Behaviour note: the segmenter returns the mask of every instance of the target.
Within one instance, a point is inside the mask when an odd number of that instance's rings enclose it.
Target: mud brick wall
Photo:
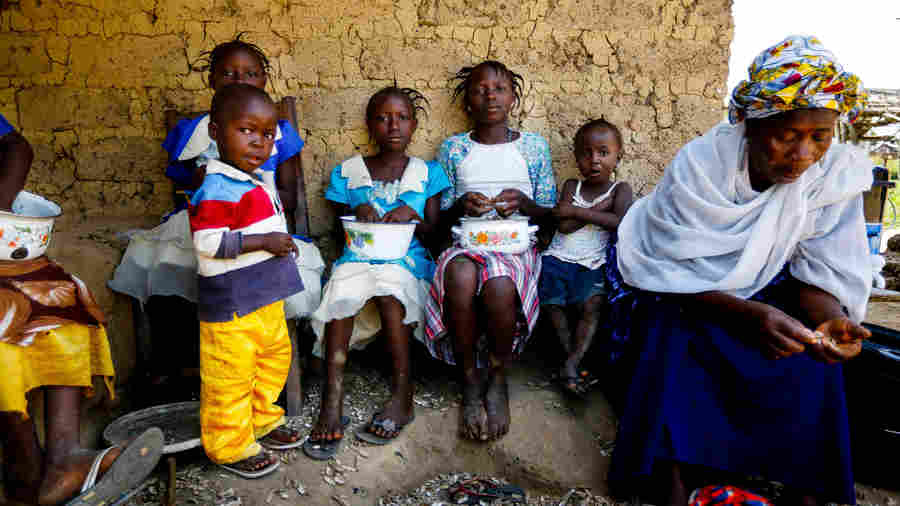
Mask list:
[[[36,160],[27,187],[62,204],[66,223],[91,225],[105,219],[151,221],[171,207],[171,187],[163,173],[165,154],[159,146],[165,135],[163,114],[166,109],[205,110],[212,97],[195,65],[202,52],[240,32],[267,51],[273,66],[268,90],[276,97],[297,95],[301,134],[308,143],[303,153],[313,234],[324,241],[333,220],[323,195],[330,168],[356,152],[371,150],[362,115],[369,95],[396,79],[400,85],[418,87],[431,101],[430,116],[422,119],[410,152],[431,159],[441,139],[469,127],[458,104],[450,104],[450,77],[462,66],[497,58],[525,77],[524,97],[513,126],[543,134],[550,142],[559,180],[576,174],[570,141],[576,128],[588,119],[604,116],[622,128],[626,146],[617,177],[630,181],[639,193],[646,193],[660,177],[666,163],[681,145],[720,120],[732,26],[729,0],[217,0],[14,0],[0,16],[0,110],[35,146]],[[118,260],[118,250],[107,248],[109,255],[89,282],[106,309],[116,311],[103,283]],[[61,257],[80,254],[78,248],[67,248]]]

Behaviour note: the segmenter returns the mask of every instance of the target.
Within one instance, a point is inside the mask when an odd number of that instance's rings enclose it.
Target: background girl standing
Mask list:
[[[473,251],[452,246],[439,257],[427,307],[426,343],[432,355],[448,363],[460,365],[463,383],[462,433],[464,437],[483,440],[499,438],[508,433],[510,422],[506,369],[524,347],[537,319],[538,311],[537,283],[541,267],[540,257],[534,246],[521,254]],[[548,144],[540,135],[512,130],[508,127],[509,113],[521,97],[522,77],[497,61],[486,61],[474,67],[465,67],[456,74],[460,82],[454,91],[454,99],[462,94],[465,111],[474,122],[474,130],[445,139],[437,157],[453,184],[441,200],[446,221],[457,221],[461,216],[522,215],[535,219],[547,216],[556,202],[556,188]]]
[[[155,339],[170,337],[179,341],[171,346],[195,346],[193,339],[180,339],[184,335],[196,336],[197,266],[186,209],[189,198],[202,183],[209,161],[219,159],[219,148],[208,132],[210,114],[203,114],[195,118],[181,120],[169,134],[162,146],[170,153],[166,174],[175,185],[175,209],[165,217],[162,224],[153,229],[133,234],[128,248],[109,285],[113,290],[132,296],[144,303]],[[257,45],[241,40],[240,33],[235,39],[218,45],[208,52],[208,85],[214,92],[229,84],[241,83],[264,89],[268,80],[269,62],[263,51]],[[300,152],[305,144],[289,121],[279,120],[271,157],[256,170],[255,176],[279,194],[290,230],[297,201],[297,176],[302,170]],[[321,274],[325,267],[318,250],[312,243],[296,240],[300,253],[297,258],[298,269],[307,289],[285,300],[285,311],[288,318],[306,317],[318,306],[321,292]],[[196,367],[197,354],[185,353],[180,364],[166,356],[154,356],[151,362],[155,364],[169,364],[170,370],[155,370],[150,382],[155,385],[163,383],[166,376],[177,374],[177,364],[187,368]],[[154,351],[166,353],[170,346],[153,346]],[[152,388],[150,394],[159,396],[159,388]],[[171,390],[177,394],[183,390],[176,386]],[[160,402],[172,401],[164,397]]]

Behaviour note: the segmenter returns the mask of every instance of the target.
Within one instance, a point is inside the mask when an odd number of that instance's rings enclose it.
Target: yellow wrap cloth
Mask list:
[[[107,335],[103,326],[92,326],[80,324],[69,324],[37,335],[30,346],[25,347],[14,344],[0,342],[0,372],[3,376],[0,386],[0,411],[21,413],[27,417],[26,393],[32,389],[44,386],[64,386],[83,387],[86,396],[93,396],[92,376],[102,376],[110,397],[114,398],[114,369]]]
[[[224,464],[233,463],[258,454],[262,449],[256,441],[284,423],[284,411],[274,404],[286,381],[292,357],[292,351],[283,308],[283,300],[227,322],[200,322],[201,412],[202,443],[208,456],[213,462]]]

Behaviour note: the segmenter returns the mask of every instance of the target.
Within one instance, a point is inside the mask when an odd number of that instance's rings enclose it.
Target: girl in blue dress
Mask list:
[[[330,184],[324,196],[334,205],[338,215],[353,215],[362,222],[419,222],[407,253],[401,260],[377,261],[358,257],[347,248],[336,262],[319,307],[312,315],[312,326],[318,337],[316,348],[325,352],[327,379],[321,402],[318,420],[303,449],[312,459],[327,459],[334,454],[343,435],[342,410],[343,396],[342,377],[348,349],[364,347],[383,327],[393,361],[392,397],[379,413],[375,413],[365,432],[357,432],[357,437],[375,444],[388,444],[414,418],[413,391],[409,376],[409,342],[414,333],[421,339],[424,328],[424,310],[434,265],[422,241],[436,223],[439,213],[441,192],[449,186],[449,181],[439,164],[408,156],[405,151],[417,126],[416,114],[425,98],[415,90],[393,86],[379,91],[371,97],[366,110],[368,132],[380,148],[377,155],[366,157],[358,155],[343,162],[332,171]]]

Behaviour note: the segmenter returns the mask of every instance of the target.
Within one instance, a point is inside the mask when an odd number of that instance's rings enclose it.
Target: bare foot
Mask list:
[[[341,420],[343,403],[343,374],[339,374],[327,379],[323,384],[323,391],[320,406],[319,416],[308,437],[309,441],[316,442],[334,441],[343,439],[344,433],[344,427]]]
[[[494,368],[491,372],[491,376],[488,383],[488,387],[484,397],[484,404],[487,416],[487,437],[492,440],[501,438],[509,432],[510,421],[508,387],[504,368]]]
[[[269,441],[272,443],[277,445],[294,443],[300,440],[301,436],[300,432],[290,428],[285,425],[277,427],[264,436],[262,439]]]
[[[277,459],[272,453],[265,451],[261,451],[260,453],[254,456],[246,458],[237,462],[227,465],[238,470],[250,473],[264,469],[276,463]]]
[[[486,418],[483,399],[485,383],[480,374],[475,373],[473,378],[464,378],[463,391],[462,419],[460,428],[461,434],[464,438],[475,440],[482,440],[486,439]]]
[[[55,505],[71,498],[78,494],[82,486],[96,456],[100,452],[85,450],[80,450],[56,462],[48,462],[46,472],[38,492],[38,505]],[[99,469],[98,480],[107,471],[121,452],[121,448],[115,448],[104,456]]]
[[[392,430],[388,430],[382,425],[370,424],[367,428],[368,431],[377,436],[384,438],[395,438],[399,432],[399,428],[404,426],[410,422],[413,418],[414,409],[413,402],[413,390],[409,384],[404,388],[402,387],[398,388],[386,405],[373,417],[373,421],[393,421],[396,429]]]

